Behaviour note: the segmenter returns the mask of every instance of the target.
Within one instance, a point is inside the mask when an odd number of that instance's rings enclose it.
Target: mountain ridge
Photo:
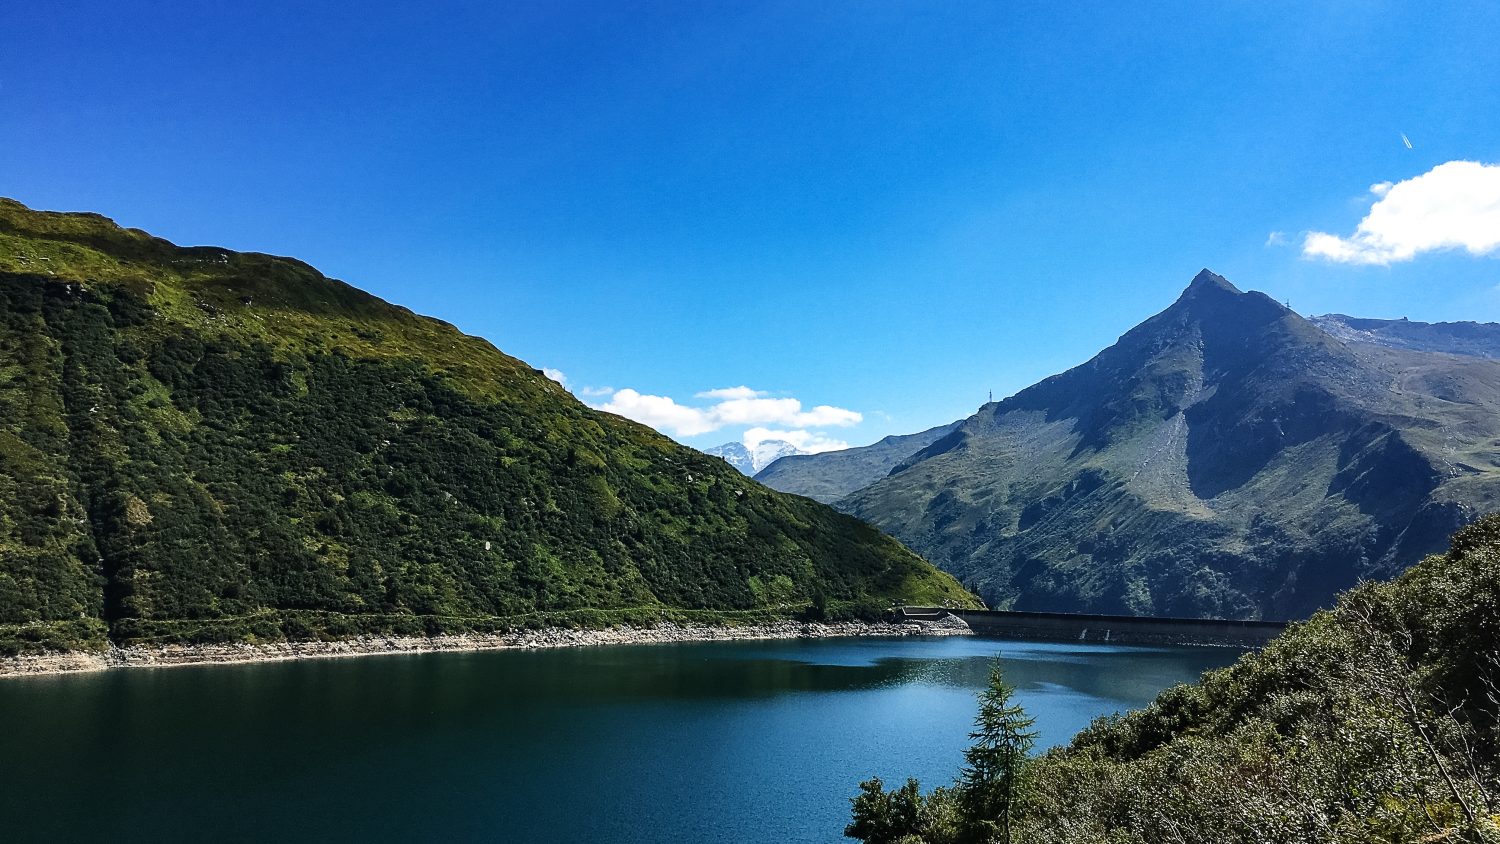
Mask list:
[[[1258,291],[1243,292],[1223,277],[1204,269],[1170,307],[1142,322],[1089,361],[980,409],[946,435],[905,459],[885,477],[839,501],[837,505],[890,532],[1003,608],[1246,617],[1303,617],[1361,578],[1389,576],[1435,549],[1462,521],[1495,509],[1499,489],[1500,367],[1490,361],[1341,341]]]
[[[830,504],[890,473],[904,457],[940,438],[960,423],[954,422],[913,434],[887,436],[870,445],[811,455],[790,455],[777,459],[754,475],[756,480],[775,489],[806,496],[824,503]]]
[[[1401,319],[1376,319],[1352,317],[1340,313],[1309,317],[1310,321],[1328,333],[1347,342],[1367,343],[1395,348],[1444,353],[1489,359],[1500,359],[1500,323],[1484,323],[1471,321],[1428,323]]]

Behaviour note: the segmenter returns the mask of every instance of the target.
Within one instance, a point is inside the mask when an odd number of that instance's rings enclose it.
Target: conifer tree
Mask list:
[[[1021,706],[1010,701],[1015,689],[1004,681],[999,659],[992,663],[988,688],[979,695],[980,707],[975,730],[969,735],[974,744],[965,752],[966,763],[957,790],[965,819],[964,841],[974,844],[1011,844],[1011,819],[1023,791],[1025,769],[1036,735],[1031,729],[1034,721]]]

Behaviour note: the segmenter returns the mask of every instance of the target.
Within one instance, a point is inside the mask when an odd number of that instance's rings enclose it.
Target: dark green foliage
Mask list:
[[[883,781],[878,777],[860,783],[860,794],[852,799],[852,820],[844,832],[845,836],[858,839],[869,844],[894,844],[918,833],[921,824],[924,801],[917,779],[908,779],[902,787],[889,792],[884,790]]]
[[[876,530],[811,501],[768,491],[721,463],[627,421],[588,409],[532,369],[441,323],[413,316],[287,260],[209,250],[185,250],[114,228],[98,217],[37,214],[0,202],[0,648],[100,644],[106,626],[116,641],[252,641],[389,632],[411,634],[677,620],[786,617],[806,607],[817,589],[830,616],[904,601],[973,603],[955,583]],[[14,271],[17,265],[46,268],[47,275]]]
[[[871,844],[958,844],[963,841],[963,821],[953,789],[938,788],[929,794],[922,794],[917,780],[909,778],[901,788],[886,792],[881,778],[875,777],[860,784],[860,794],[852,799],[852,818],[843,835]]]
[[[1363,585],[1263,649],[1193,685],[1170,689],[1144,710],[1099,720],[1066,747],[1051,750],[1027,766],[1025,793],[1014,820],[1014,840],[1039,844],[1198,842],[1393,844],[1400,842],[1500,842],[1500,548],[1500,516],[1490,516],[1457,533],[1448,554],[1425,559],[1394,582]],[[960,826],[1000,819],[993,808],[979,814],[959,800]],[[921,835],[934,844],[950,839]]]

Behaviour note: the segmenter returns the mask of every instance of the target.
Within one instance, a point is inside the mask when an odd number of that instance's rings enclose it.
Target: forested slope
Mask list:
[[[621,418],[589,409],[539,372],[451,326],[395,307],[293,260],[210,248],[181,248],[95,215],[39,213],[0,199],[0,650],[98,646],[107,641],[208,641],[341,635],[364,631],[433,632],[559,623],[655,620],[684,612],[788,614],[810,605],[845,613],[901,601],[971,603],[974,598],[899,544],[853,518],[755,484],[724,464]]]

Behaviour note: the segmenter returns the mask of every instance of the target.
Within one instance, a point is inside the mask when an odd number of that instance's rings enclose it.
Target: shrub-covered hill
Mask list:
[[[1036,788],[1027,815],[1028,840],[1043,842],[1152,842],[1175,841],[1313,842],[1500,841],[1500,780],[1496,765],[1500,742],[1500,516],[1490,516],[1458,532],[1447,555],[1429,557],[1392,583],[1366,584],[1344,595],[1333,610],[1324,611],[1229,668],[1207,674],[1201,683],[1168,690],[1146,709],[1097,723],[1066,748],[1044,756],[1036,767]]]
[[[1500,842],[1500,514],[1478,521],[1456,534],[1446,555],[1428,557],[1393,582],[1365,584],[1343,595],[1335,606],[1292,628],[1260,652],[1246,655],[1231,667],[1207,673],[1198,684],[1173,687],[1145,709],[1099,720],[1064,747],[1049,751],[1023,767],[1010,840],[1030,844],[1311,844],[1316,841],[1361,844]],[[967,830],[983,829],[952,789],[919,799],[911,786],[904,802],[918,807],[877,828],[912,835],[907,844],[972,841]]]
[[[442,322],[414,315],[289,259],[210,248],[181,248],[95,215],[43,213],[0,199],[0,649],[101,646],[105,641],[211,641],[340,635],[366,631],[435,632],[537,625],[786,614],[810,605],[840,613],[900,601],[970,604],[975,600],[954,581],[871,527],[811,501],[765,489],[722,463],[621,418],[590,410],[541,373]]]

